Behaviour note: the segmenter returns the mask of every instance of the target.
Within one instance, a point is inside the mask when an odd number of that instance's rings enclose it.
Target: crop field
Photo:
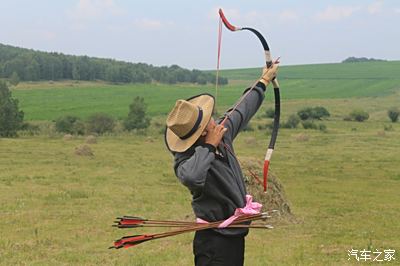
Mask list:
[[[20,83],[12,92],[19,101],[28,121],[47,129],[40,134],[32,136],[22,131],[19,138],[0,138],[0,265],[192,265],[192,234],[188,234],[152,241],[124,250],[108,250],[113,240],[125,235],[161,231],[157,229],[122,230],[111,227],[115,217],[123,215],[135,215],[157,219],[189,220],[194,219],[190,204],[190,194],[174,175],[172,167],[173,159],[165,147],[161,133],[167,113],[177,99],[205,92],[214,93],[215,88],[210,86],[145,84],[141,85],[113,85],[97,82],[64,82]],[[307,106],[324,106],[332,116],[316,123],[326,125],[326,130],[286,129],[280,129],[275,152],[271,162],[271,170],[282,182],[297,222],[278,222],[273,230],[252,229],[246,240],[246,265],[359,265],[353,258],[349,259],[348,250],[396,250],[396,260],[384,264],[396,265],[400,259],[400,196],[400,123],[391,123],[387,115],[389,107],[400,106],[400,62],[378,62],[372,63],[287,66],[280,69],[280,82],[282,89],[282,121],[285,122],[288,116]],[[50,121],[66,114],[74,114],[84,118],[95,112],[108,113],[119,119],[126,116],[129,104],[135,96],[143,96],[153,119],[147,134],[117,132],[97,137],[97,144],[88,144],[93,151],[94,156],[79,156],[74,154],[75,148],[85,142],[85,136],[75,136],[71,139],[65,139],[50,126]],[[270,136],[266,130],[258,127],[271,122],[262,115],[267,108],[273,107],[272,95],[270,91],[263,105],[251,123],[252,131],[242,132],[234,143],[239,159],[262,162]],[[260,73],[255,69],[226,70],[221,73],[230,79],[230,85],[218,89],[218,111],[227,108]],[[343,118],[355,109],[366,110],[370,116],[366,122],[343,121]]]
[[[44,82],[40,83],[21,83],[13,92],[20,102],[21,108],[25,111],[27,120],[52,120],[66,114],[73,114],[84,118],[95,112],[104,112],[119,118],[126,116],[129,105],[135,96],[143,96],[148,106],[148,110],[151,115],[164,115],[168,113],[175,100],[179,98],[185,98],[205,92],[215,94],[215,85],[199,86],[190,84],[176,85],[145,84],[137,85],[113,85],[102,83],[74,82]],[[297,66],[282,66],[279,72],[282,98],[286,100],[331,99],[339,99],[369,97],[375,97],[391,95],[397,90],[400,83],[400,61],[388,62],[346,64],[311,65]],[[231,81],[231,85],[221,86],[218,90],[218,107],[222,109],[227,107],[235,101],[241,94],[246,86],[250,86],[260,74],[260,69],[247,69],[243,70],[230,70],[222,71],[221,75],[228,77]],[[266,97],[272,99],[271,92]]]

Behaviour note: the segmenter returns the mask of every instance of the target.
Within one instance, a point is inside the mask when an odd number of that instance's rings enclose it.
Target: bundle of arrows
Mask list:
[[[114,246],[110,247],[115,249],[132,247],[144,242],[157,239],[178,235],[184,233],[215,228],[221,228],[221,224],[226,221],[219,221],[207,223],[190,222],[184,221],[162,220],[152,220],[139,217],[129,216],[124,216],[122,217],[118,217],[113,226],[124,229],[125,228],[152,227],[177,227],[178,229],[162,233],[126,236],[119,239],[114,242]],[[249,228],[270,229],[274,228],[271,225],[258,223],[259,224],[250,224],[251,221],[261,220],[265,220],[271,217],[270,214],[277,211],[273,210],[268,212],[240,216],[225,228]]]

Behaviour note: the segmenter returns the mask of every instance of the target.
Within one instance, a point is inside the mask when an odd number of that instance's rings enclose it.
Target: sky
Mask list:
[[[137,63],[142,62],[157,66],[174,64],[191,69],[215,69],[217,60],[218,8],[222,8],[232,24],[256,28],[264,35],[269,43],[273,57],[281,56],[281,65],[290,65],[339,62],[350,56],[396,60],[400,60],[400,0],[295,1],[291,0],[272,1],[268,0],[219,1],[215,0],[72,0],[57,1],[53,0],[0,0],[0,43],[37,50],[115,59]],[[222,33],[221,62],[221,69],[256,67],[264,65],[263,51],[258,39],[249,32],[230,32],[224,28]]]

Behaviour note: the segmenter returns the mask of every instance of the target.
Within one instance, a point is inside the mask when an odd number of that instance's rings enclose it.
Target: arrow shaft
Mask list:
[[[192,224],[183,225],[171,224],[153,224],[155,225],[149,224],[142,224],[144,225],[132,226],[119,226],[119,228],[128,228],[147,227],[153,227],[157,228],[168,227],[181,227],[179,228],[186,227],[192,225]],[[241,224],[243,225],[238,224],[235,224],[227,226],[227,228],[268,228],[266,227],[267,225],[265,224],[257,224],[247,225]]]
[[[213,228],[217,228],[223,221],[218,221],[209,223],[201,224],[190,225],[186,227],[180,229],[167,232],[149,235],[142,235],[130,237],[125,237],[114,242],[114,248],[129,247],[137,245],[146,241],[168,237],[181,234],[183,233],[201,230],[204,230]],[[232,222],[232,226],[236,225],[249,227],[251,225],[241,225],[240,223],[257,220],[270,218],[266,213],[258,213],[260,214],[247,215],[239,217],[234,221]],[[271,228],[270,226],[267,228]]]

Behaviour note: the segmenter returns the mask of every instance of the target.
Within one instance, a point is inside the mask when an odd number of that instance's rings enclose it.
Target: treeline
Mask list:
[[[21,48],[0,44],[0,78],[23,80],[21,81],[57,80],[69,79],[70,80],[83,80],[87,81],[100,80],[119,83],[143,83],[158,82],[172,84],[184,82],[202,84],[215,83],[216,76],[212,73],[208,73],[198,70],[190,70],[182,68],[177,65],[157,67],[143,63],[132,63],[108,59],[104,59],[85,56],[75,56],[52,52],[44,52]],[[228,79],[219,76],[219,84],[228,84]]]
[[[369,62],[373,61],[371,62],[380,61],[387,61],[387,60],[371,58],[361,57],[350,57],[346,58],[346,59],[342,61],[342,63],[346,63],[363,62]]]

